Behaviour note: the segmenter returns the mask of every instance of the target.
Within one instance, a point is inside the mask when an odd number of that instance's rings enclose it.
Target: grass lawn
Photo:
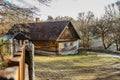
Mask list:
[[[120,58],[111,56],[110,55],[98,54],[91,54],[87,55],[77,55],[61,56],[35,56],[34,60],[35,62],[35,75],[36,79],[34,80],[120,80]]]

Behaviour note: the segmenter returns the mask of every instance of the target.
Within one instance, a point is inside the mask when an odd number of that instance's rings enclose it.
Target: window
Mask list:
[[[73,46],[73,44],[74,43],[70,42],[70,46]]]
[[[67,46],[67,43],[64,43],[64,48],[68,47]]]

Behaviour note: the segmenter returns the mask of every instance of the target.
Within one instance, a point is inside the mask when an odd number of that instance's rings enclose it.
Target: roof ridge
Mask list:
[[[38,22],[41,23],[47,23],[58,22],[71,22],[68,20],[57,20],[53,21],[48,21]],[[32,22],[34,23],[27,23],[29,24],[33,24],[37,22]]]
[[[19,25],[32,24],[37,24],[42,23],[46,23],[59,22],[72,22],[69,20],[54,20],[52,21],[45,21],[36,23],[36,22],[25,23],[21,23],[17,24],[19,23],[15,24],[13,25]]]

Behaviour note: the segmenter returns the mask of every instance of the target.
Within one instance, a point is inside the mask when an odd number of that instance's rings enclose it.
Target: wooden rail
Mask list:
[[[33,60],[34,54],[34,45],[31,43],[27,43],[29,44],[23,44],[22,46],[18,46],[13,49],[16,51],[13,51],[14,53],[11,60],[10,61],[10,66],[8,67],[4,70],[2,70],[3,73],[6,74],[8,75],[1,75],[1,71],[0,74],[0,77],[6,78],[9,80],[10,79],[11,80],[11,78],[14,80],[34,80],[34,64]],[[9,72],[11,74],[8,74]],[[0,79],[1,80],[3,79],[0,78]]]
[[[13,59],[13,61],[17,61],[19,64],[17,67],[16,74],[14,75],[17,75],[13,78],[16,80],[25,80],[25,68],[26,70],[25,66],[26,68],[25,64],[26,66],[25,59],[25,46],[24,44],[21,48],[21,50],[17,50],[19,51],[15,53]],[[29,80],[29,78],[26,78],[26,80]]]
[[[0,80],[2,80],[2,78],[5,78],[9,80],[10,79],[11,80],[11,78],[14,80],[29,80],[28,66],[25,62],[25,46],[24,44],[21,48],[21,50],[20,50],[14,54],[13,58],[11,60],[11,64],[8,65],[11,65],[4,70],[2,70],[2,73],[5,74],[7,75],[0,75]],[[25,75],[26,73],[26,77]]]

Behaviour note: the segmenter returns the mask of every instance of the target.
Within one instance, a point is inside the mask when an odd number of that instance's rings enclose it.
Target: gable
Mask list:
[[[64,31],[63,32],[59,38],[59,40],[68,40],[69,38],[69,40],[73,39],[73,37],[71,33],[68,28],[69,27],[65,27]]]
[[[80,38],[77,32],[71,22],[68,24],[69,28],[69,29],[74,39],[80,39]]]
[[[63,31],[58,38],[57,41],[68,41],[80,39],[76,31],[71,23],[69,23],[64,29]]]

